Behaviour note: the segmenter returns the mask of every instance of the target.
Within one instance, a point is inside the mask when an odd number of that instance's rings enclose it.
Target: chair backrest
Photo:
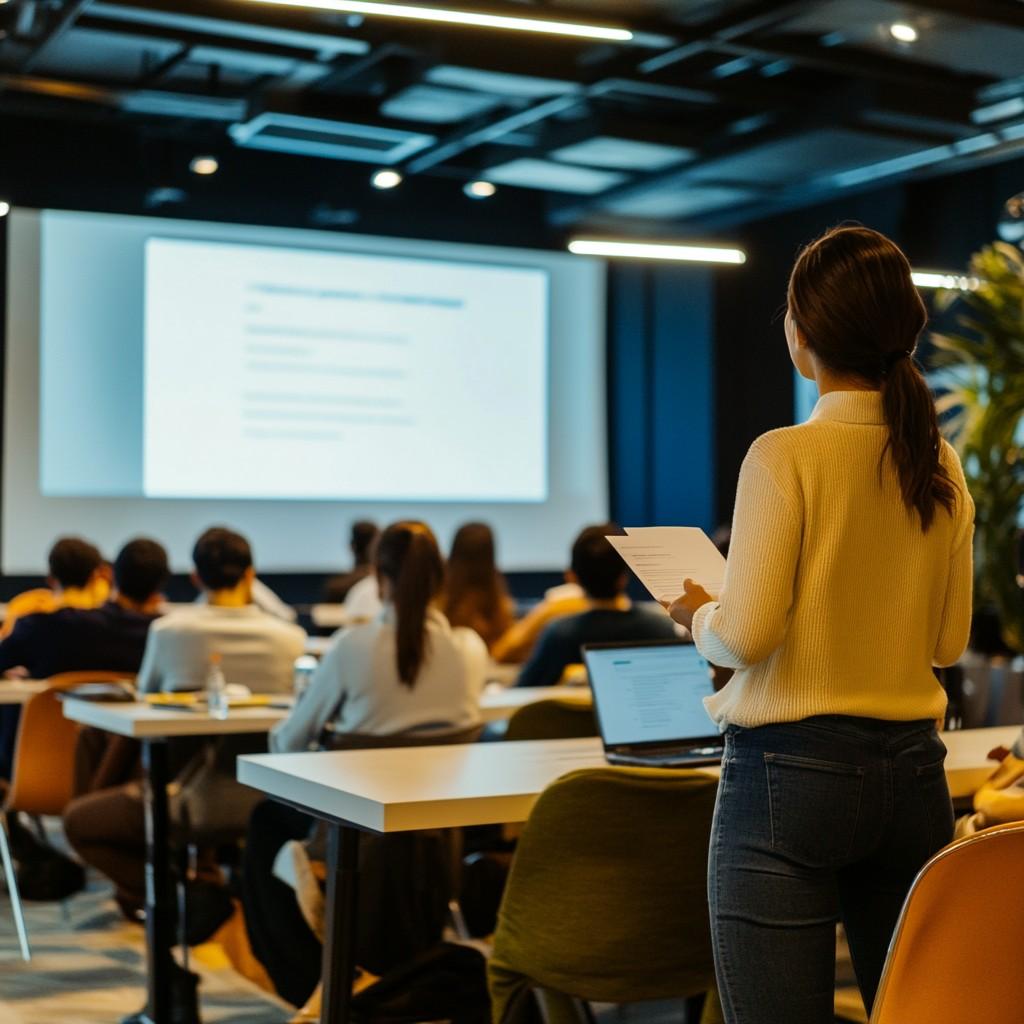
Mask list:
[[[518,708],[509,719],[505,739],[510,741],[591,737],[598,735],[598,729],[593,707],[581,702],[553,698],[538,701]]]
[[[131,675],[114,672],[89,671],[62,673],[50,678],[46,689],[32,696],[22,707],[15,749],[11,786],[5,805],[7,809],[37,815],[61,815],[74,794],[75,750],[79,728],[78,724],[65,717],[59,695],[64,690],[83,683],[130,679]]]
[[[706,888],[709,837],[717,787],[715,778],[703,772],[611,767],[575,771],[557,780],[540,795],[523,830],[501,906],[489,974],[496,1021],[500,1021],[524,990],[535,986],[593,1001],[619,1003],[696,995],[713,987],[714,976]]]
[[[379,748],[439,745],[453,745],[473,743],[480,739],[483,731],[483,725],[479,723],[474,725],[454,728],[444,727],[386,735],[378,735],[354,732],[337,732],[330,729],[325,730],[322,739],[322,744],[326,749],[335,750],[375,749]]]
[[[913,884],[895,932],[871,1018],[871,1024],[904,1024],[911,1021],[926,1021],[930,1024],[959,1024],[963,1021],[1009,1021],[1021,1018],[1022,972],[1019,949],[1014,940],[1015,928],[1024,918],[1024,886],[1020,882],[1020,868],[1024,861],[1024,822],[988,829],[946,847],[927,863]]]

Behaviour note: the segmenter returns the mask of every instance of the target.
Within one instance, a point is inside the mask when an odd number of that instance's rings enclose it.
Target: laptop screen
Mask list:
[[[692,644],[670,642],[629,645],[587,646],[584,654],[605,748],[646,743],[685,742],[710,737],[717,732],[703,704],[703,698],[713,693],[708,663]]]

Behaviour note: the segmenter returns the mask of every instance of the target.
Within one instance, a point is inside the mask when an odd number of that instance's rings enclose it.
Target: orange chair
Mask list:
[[[922,1020],[932,1024],[960,1024],[964,1021],[1009,1021],[1021,1019],[1022,974],[1019,948],[1012,938],[1024,916],[1024,885],[1020,885],[1020,865],[1024,863],[1024,823],[1014,823],[979,832],[943,849],[925,865],[912,887],[898,923],[872,1013],[871,1024],[905,1024]]]
[[[50,678],[46,689],[33,695],[22,707],[15,749],[11,783],[0,819],[0,856],[10,896],[23,959],[30,960],[31,953],[6,830],[6,815],[21,812],[31,816],[60,816],[74,795],[75,749],[79,725],[64,716],[59,694],[68,688],[84,683],[131,679],[131,674],[91,671],[63,673]]]

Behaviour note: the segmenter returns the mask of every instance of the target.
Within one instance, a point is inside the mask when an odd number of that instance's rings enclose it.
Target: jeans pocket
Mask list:
[[[848,859],[858,830],[865,771],[861,766],[775,753],[764,753],[770,808],[771,842],[772,849],[797,863],[811,867],[831,867],[839,865]]]

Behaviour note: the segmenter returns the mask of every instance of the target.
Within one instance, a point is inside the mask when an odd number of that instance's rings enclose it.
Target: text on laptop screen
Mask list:
[[[605,746],[661,742],[682,741],[710,736],[716,731],[703,704],[703,698],[712,694],[708,663],[691,645],[672,644],[663,646],[602,648],[586,650],[586,659],[595,701],[598,707]]]

